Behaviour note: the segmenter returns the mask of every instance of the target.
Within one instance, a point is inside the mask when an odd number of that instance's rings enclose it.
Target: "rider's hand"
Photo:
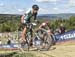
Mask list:
[[[24,20],[24,16],[22,16],[21,18],[21,22],[22,24]]]

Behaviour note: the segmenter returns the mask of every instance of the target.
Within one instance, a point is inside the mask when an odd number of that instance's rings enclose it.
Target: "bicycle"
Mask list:
[[[28,25],[27,23],[27,28],[28,30],[26,34],[26,41],[23,45],[22,43],[21,46],[22,48],[26,48],[27,46],[27,50],[29,50],[31,46],[30,44],[31,44],[32,41],[32,45],[36,48],[38,49],[36,50],[44,51],[49,50],[49,49],[52,45],[52,39],[45,29],[41,29],[43,28],[35,30],[34,27],[38,24],[34,23],[29,23]],[[33,48],[33,47],[32,46],[32,48]]]

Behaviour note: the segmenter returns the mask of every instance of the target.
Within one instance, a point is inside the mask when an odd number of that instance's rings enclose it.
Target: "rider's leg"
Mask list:
[[[31,35],[30,46],[34,45],[33,44],[33,32],[31,27],[30,32]]]
[[[27,29],[25,25],[23,32],[22,30],[22,41],[26,41],[26,33]]]

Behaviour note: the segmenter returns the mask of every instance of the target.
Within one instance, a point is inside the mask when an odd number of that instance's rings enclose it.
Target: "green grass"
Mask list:
[[[0,51],[0,57],[12,57],[15,53],[16,55],[16,52],[8,51]]]
[[[47,57],[45,56],[50,57],[55,57],[50,55],[49,55],[41,53],[42,52],[36,51],[28,51],[22,52],[18,51],[20,52],[16,52],[12,51],[14,52],[10,51],[4,51],[0,52],[0,57],[44,57],[42,56]]]
[[[0,57],[37,57],[31,53],[27,52],[24,53],[20,52],[8,51],[0,51]]]
[[[19,53],[17,54],[16,54],[13,56],[11,57],[36,57],[36,56],[30,53]]]

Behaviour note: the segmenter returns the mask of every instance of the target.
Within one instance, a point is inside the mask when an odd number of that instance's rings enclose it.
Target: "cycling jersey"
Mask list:
[[[36,19],[37,13],[32,13],[31,9],[30,11],[27,11],[24,15],[24,23],[27,23],[25,22],[30,23],[32,21],[30,20],[33,16],[35,21]]]

